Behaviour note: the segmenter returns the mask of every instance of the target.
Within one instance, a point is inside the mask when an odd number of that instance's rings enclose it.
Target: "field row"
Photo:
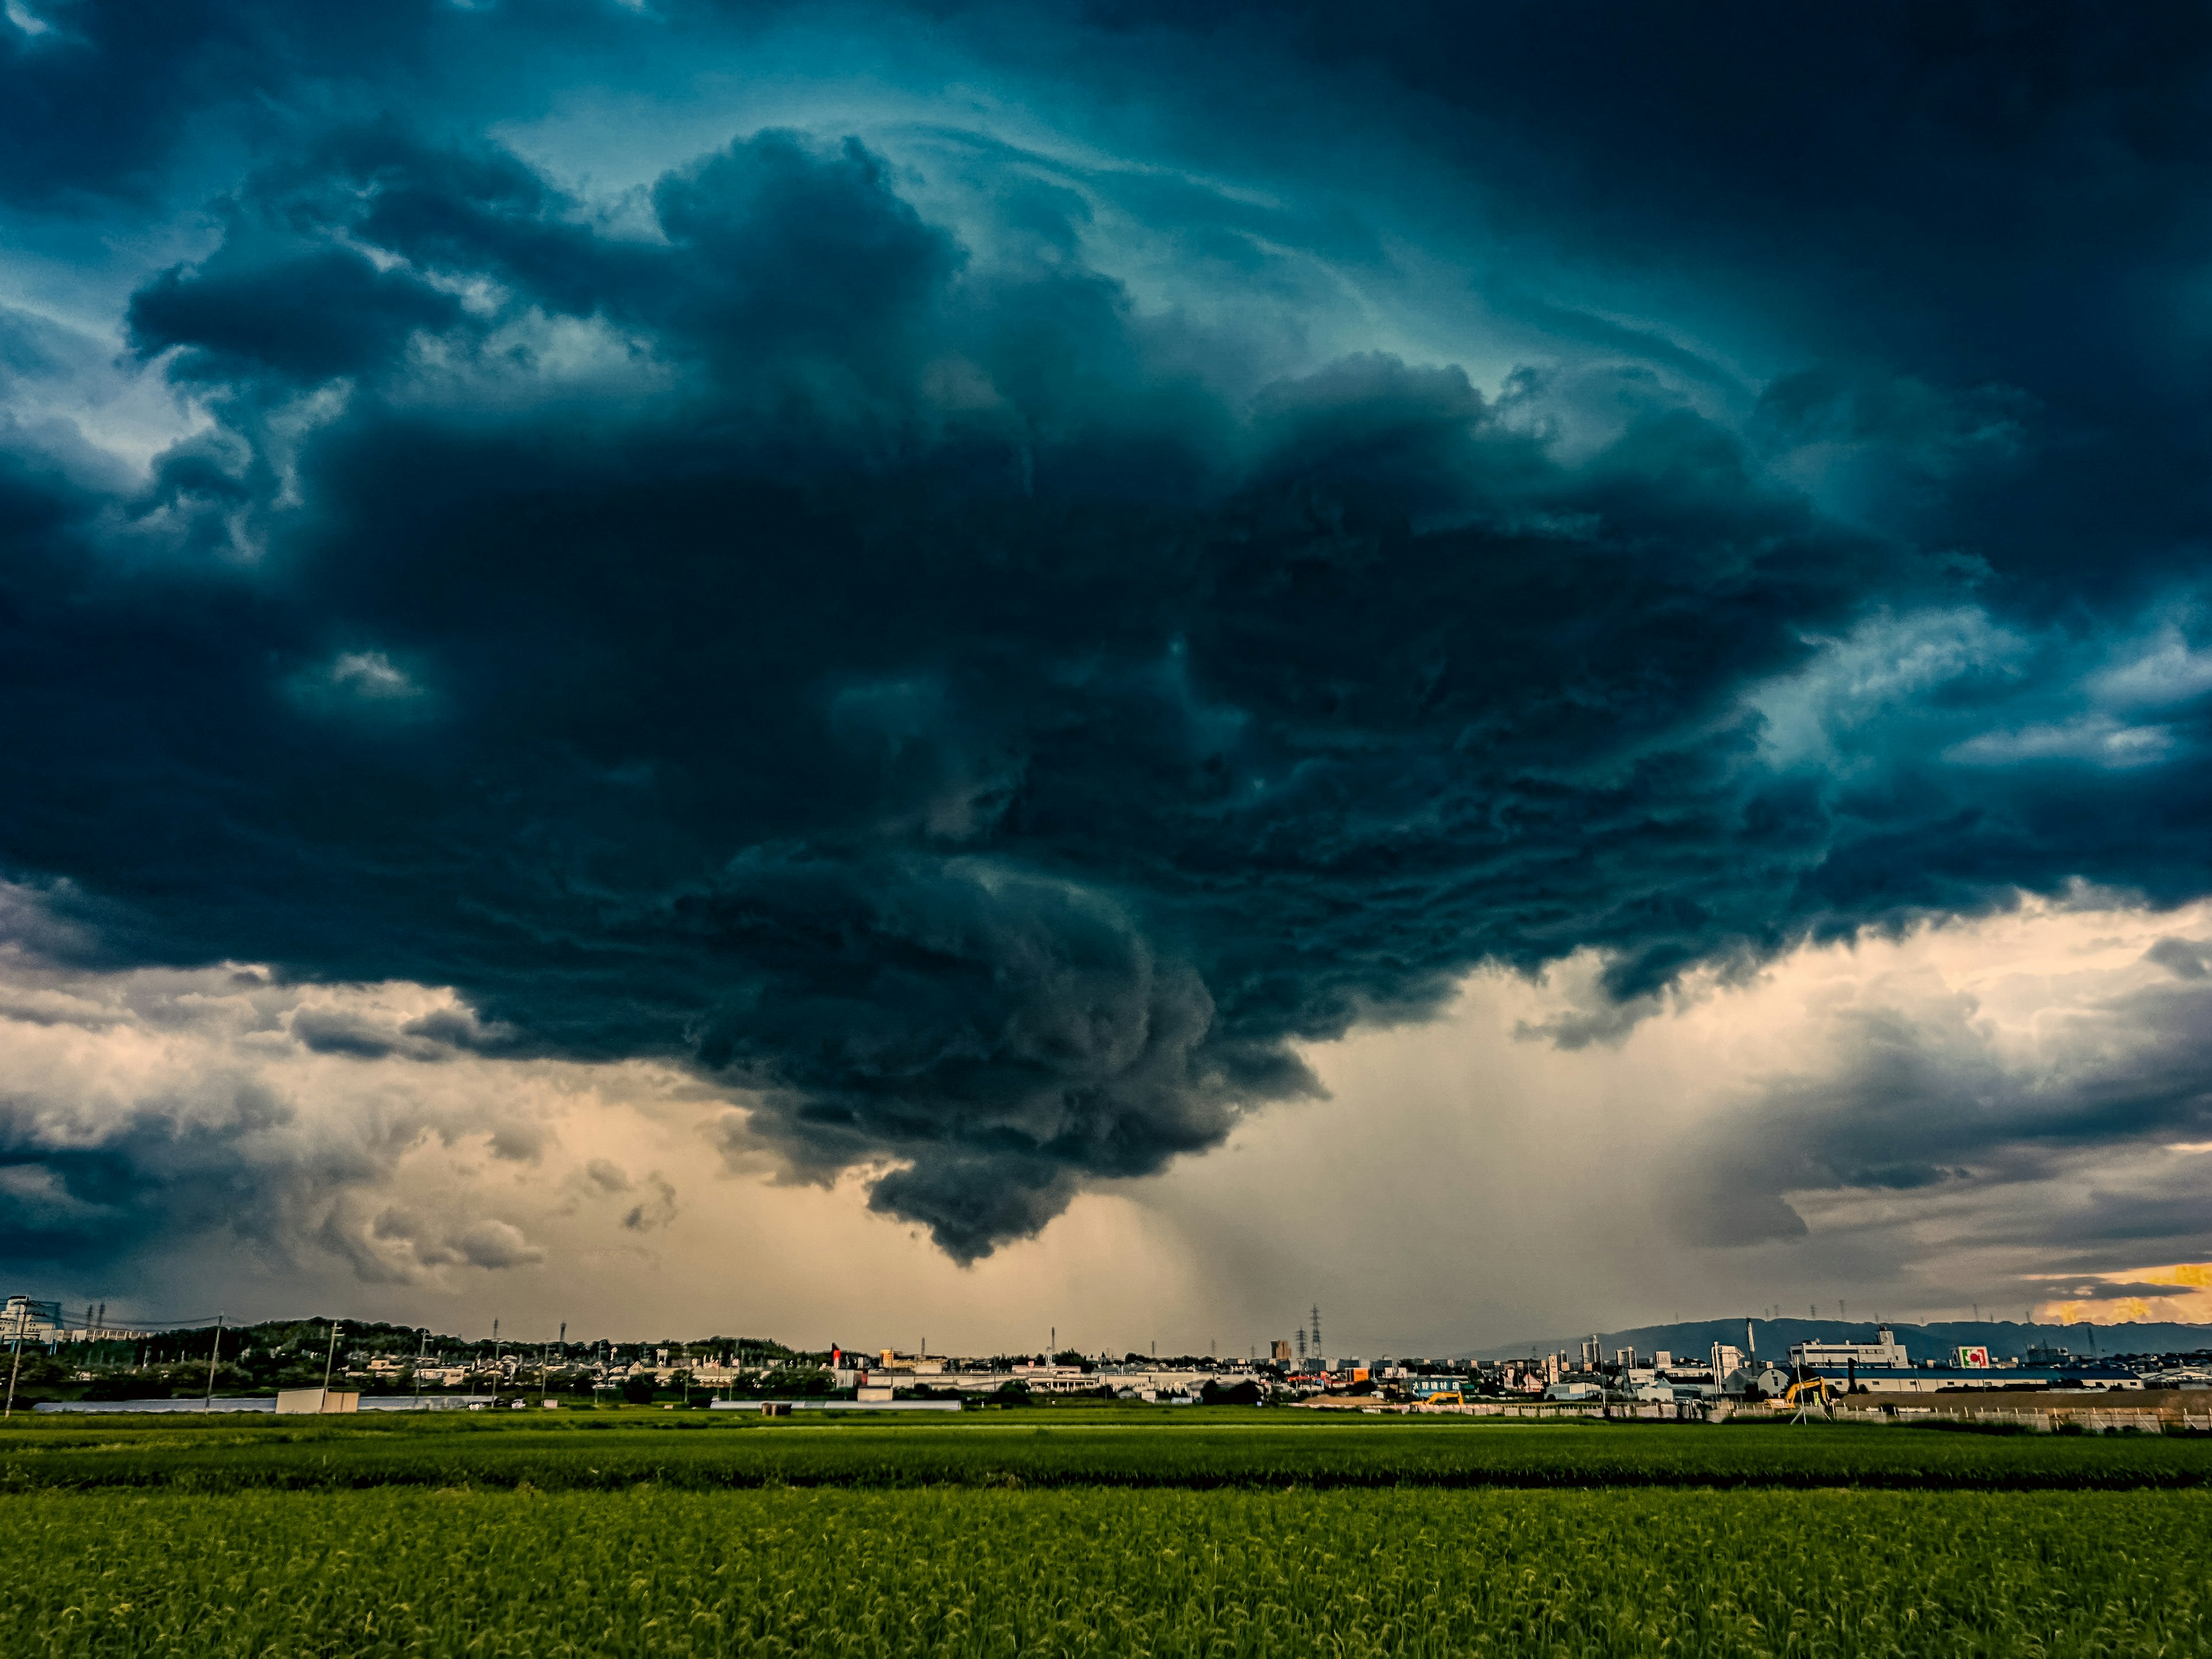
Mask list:
[[[473,1656],[475,1659],[559,1659],[560,1656],[858,1655],[1355,1655],[1993,1656],[2190,1655],[2212,1651],[2212,1493],[1585,1492],[781,1492],[564,1493],[389,1491],[360,1493],[23,1495],[0,1500],[0,1619],[11,1653],[29,1656]]]
[[[1518,1425],[1437,1419],[1331,1419],[1224,1411],[1139,1422],[1111,1413],[1045,1413],[940,1421],[774,1422],[641,1413],[550,1421],[471,1418],[368,1419],[41,1419],[34,1428],[0,1434],[0,1492],[132,1487],[211,1492],[417,1486],[617,1490],[644,1483],[694,1491],[783,1486],[1259,1488],[1755,1486],[1984,1490],[2189,1488],[2212,1486],[2212,1437],[2002,1436],[1916,1428],[1809,1425]]]

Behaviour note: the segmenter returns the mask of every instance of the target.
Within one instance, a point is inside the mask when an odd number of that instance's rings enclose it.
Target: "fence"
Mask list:
[[[2095,1407],[2006,1408],[1955,1406],[1897,1406],[1857,1407],[1842,1404],[1834,1412],[1838,1420],[1879,1423],[1916,1423],[1933,1420],[2014,1425],[2033,1432],[2052,1432],[2062,1427],[2077,1427],[2084,1432],[2101,1433],[2128,1430],[2152,1432],[2212,1432],[2212,1405],[2202,1413],[2175,1407],[2130,1409],[2101,1409]]]

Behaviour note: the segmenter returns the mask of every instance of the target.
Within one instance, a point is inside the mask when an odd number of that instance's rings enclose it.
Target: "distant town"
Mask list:
[[[1701,1352],[1609,1346],[1596,1334],[1570,1347],[1511,1358],[1327,1355],[1317,1308],[1295,1334],[1243,1356],[1082,1352],[1050,1344],[1036,1352],[976,1356],[836,1345],[807,1352],[763,1336],[633,1341],[547,1340],[462,1339],[386,1323],[326,1318],[160,1328],[111,1322],[99,1304],[72,1317],[56,1303],[15,1295],[0,1310],[0,1335],[9,1340],[10,1400],[90,1405],[342,1391],[373,1407],[550,1407],[599,1401],[673,1407],[783,1402],[804,1408],[944,1409],[1076,1398],[1160,1404],[1279,1404],[1446,1411],[1523,1404],[1638,1408],[1637,1415],[1699,1415],[1724,1402],[1784,1401],[1814,1383],[1821,1394],[1896,1396],[2002,1391],[2212,1389],[2212,1329],[2201,1346],[2154,1353],[2077,1353],[2054,1340],[2030,1343],[2023,1354],[1993,1353],[1987,1343],[1959,1344],[1941,1358],[1913,1358],[1891,1324],[1808,1336],[1762,1354],[1754,1322],[1746,1320],[1741,1341],[1711,1341]]]

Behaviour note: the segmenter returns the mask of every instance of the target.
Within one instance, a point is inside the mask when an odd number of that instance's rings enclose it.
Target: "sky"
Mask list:
[[[557,0],[307,9],[253,0],[9,0],[0,31],[0,1261],[13,1289],[144,1318],[341,1311],[475,1334],[728,1333],[866,1346],[1247,1352],[1322,1305],[1331,1349],[1437,1352],[1572,1330],[1743,1313],[2212,1319],[2212,585],[2205,575],[2212,398],[2212,21],[2181,9],[1923,3],[1658,14],[1624,4],[755,4]]]

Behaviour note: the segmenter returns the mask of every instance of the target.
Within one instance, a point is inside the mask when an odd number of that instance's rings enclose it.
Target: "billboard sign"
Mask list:
[[[1989,1351],[1985,1346],[1962,1346],[1954,1349],[1956,1367],[1962,1369],[1990,1369],[1991,1364]]]

